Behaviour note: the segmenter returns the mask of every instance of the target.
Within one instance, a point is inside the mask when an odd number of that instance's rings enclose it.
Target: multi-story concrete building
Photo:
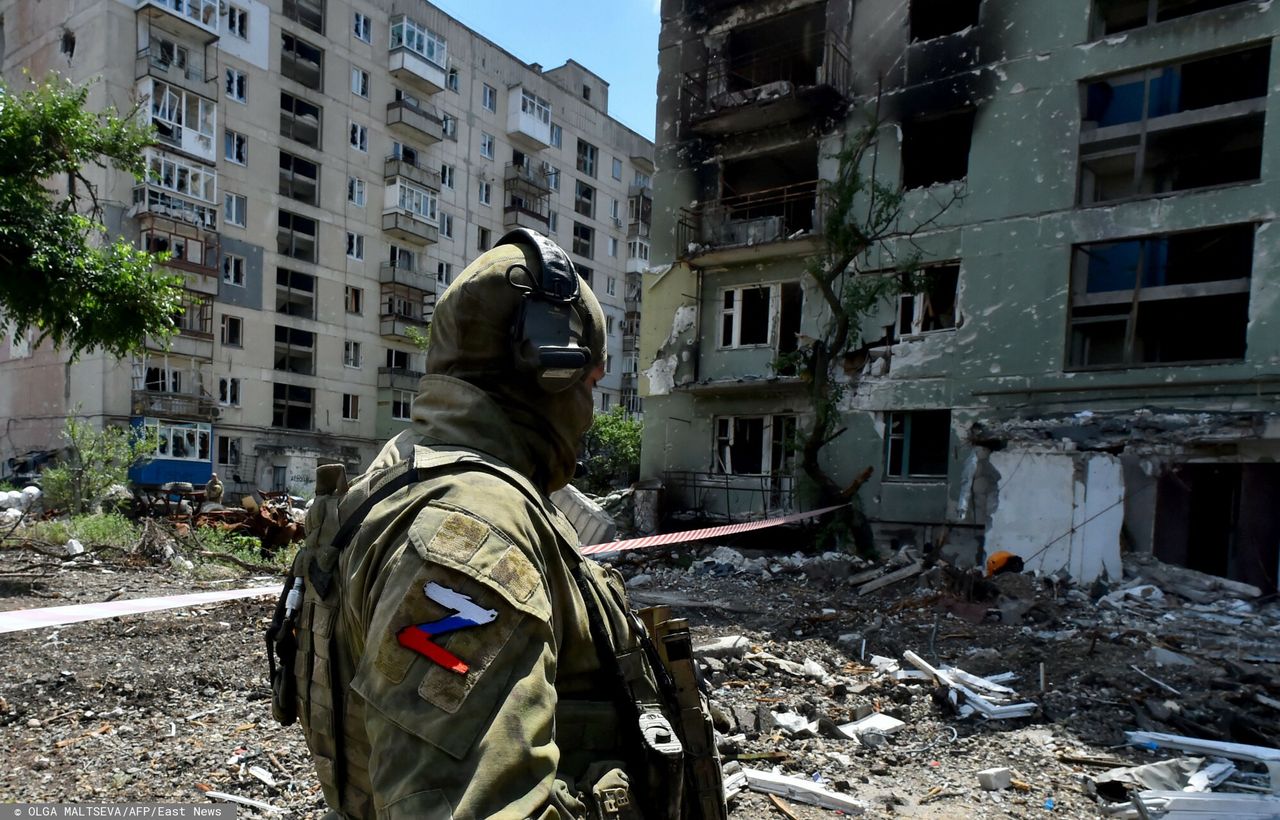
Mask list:
[[[878,109],[882,124],[863,171],[905,191],[902,224],[922,257],[927,284],[871,315],[843,361],[842,434],[823,450],[827,469],[841,484],[874,466],[860,497],[882,543],[941,544],[962,560],[1003,549],[1021,554],[1031,569],[1117,577],[1122,546],[1203,570],[1275,588],[1280,514],[1268,500],[1280,485],[1277,394],[1280,390],[1280,241],[1273,223],[1280,184],[1280,129],[1276,128],[1280,10],[1267,3],[1220,0],[859,0],[787,0],[765,3],[669,0],[663,4],[654,238],[641,341],[646,417],[642,475],[666,480],[669,505],[714,515],[751,515],[794,504],[794,433],[813,417],[803,384],[774,365],[779,355],[822,335],[826,317],[803,265],[824,243],[824,186],[834,176],[836,150]],[[889,269],[905,248],[880,247],[859,269]]]
[[[92,85],[91,104],[138,111],[155,126],[159,139],[148,152],[150,176],[141,182],[111,170],[101,175],[99,192],[110,230],[174,257],[168,265],[187,279],[187,302],[178,335],[167,349],[155,344],[129,362],[92,354],[75,361],[17,338],[0,345],[0,458],[55,445],[62,421],[71,411],[112,424],[130,421],[160,429],[160,453],[134,477],[146,483],[205,480],[215,469],[236,493],[256,488],[306,491],[317,461],[340,459],[356,467],[405,424],[426,356],[413,341],[428,325],[437,293],[472,259],[515,225],[546,232],[568,249],[606,308],[611,367],[597,394],[598,407],[639,406],[635,394],[636,279],[647,253],[652,143],[608,116],[609,85],[573,60],[551,71],[522,61],[426,2],[316,0],[109,0],[40,2],[0,1],[0,68],[12,86],[56,72]]]

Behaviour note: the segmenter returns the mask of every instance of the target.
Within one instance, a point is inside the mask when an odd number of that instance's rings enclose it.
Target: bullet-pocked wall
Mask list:
[[[1136,19],[1106,0],[1035,4],[998,0],[950,5],[942,15],[927,0],[825,3],[827,21],[839,18],[833,7],[853,8],[843,53],[850,55],[847,117],[829,129],[820,114],[768,119],[787,100],[785,87],[718,98],[709,113],[689,91],[702,71],[714,75],[717,56],[707,50],[726,30],[763,24],[809,4],[751,5],[734,3],[664,4],[655,234],[675,240],[654,252],[662,273],[648,279],[641,368],[649,368],[644,474],[717,469],[716,400],[706,396],[738,383],[734,413],[767,417],[796,411],[805,424],[803,397],[782,397],[768,351],[777,334],[755,349],[726,349],[721,343],[748,303],[723,296],[736,286],[798,280],[804,292],[800,336],[820,334],[825,318],[801,276],[806,237],[821,237],[821,216],[803,226],[781,208],[782,232],[763,222],[698,234],[698,248],[681,243],[690,212],[722,219],[733,157],[768,156],[770,144],[817,145],[821,179],[832,177],[831,146],[865,126],[870,108],[883,120],[867,172],[906,189],[902,219],[930,282],[925,292],[903,296],[863,323],[865,355],[847,363],[843,434],[823,452],[835,480],[847,482],[869,465],[876,470],[860,496],[882,535],[947,523],[972,559],[988,536],[1015,537],[993,526],[1022,503],[1010,479],[1024,453],[1063,456],[1080,492],[1110,499],[1118,480],[1124,516],[1098,543],[1128,541],[1153,549],[1158,492],[1141,489],[1182,464],[1205,460],[1253,464],[1278,454],[1271,415],[1280,377],[1280,325],[1273,310],[1278,277],[1273,203],[1279,190],[1280,130],[1267,126],[1279,77],[1274,42],[1280,18],[1269,3],[1237,2],[1182,16],[1158,2],[1155,19]],[[1142,422],[1190,413],[1210,413],[1220,428],[1215,436]],[[750,294],[775,324],[786,302],[781,287],[774,295]],[[1058,536],[1054,522],[1081,520],[1068,511],[1031,529],[1040,546]],[[716,132],[707,125],[732,108],[743,129]],[[1079,572],[1115,571],[1109,560],[1075,564]],[[1124,463],[1103,469],[1103,452]],[[1274,584],[1274,555],[1263,559]],[[759,108],[754,123],[739,110]]]

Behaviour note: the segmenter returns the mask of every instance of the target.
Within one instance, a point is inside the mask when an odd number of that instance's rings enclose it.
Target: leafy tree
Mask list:
[[[75,355],[100,347],[120,357],[141,347],[147,333],[164,339],[175,331],[174,318],[181,308],[182,280],[155,269],[162,257],[136,249],[123,239],[108,242],[96,190],[84,174],[86,166],[115,167],[142,179],[146,169],[141,150],[152,142],[150,129],[112,109],[100,114],[84,110],[89,88],[51,80],[16,94],[0,83],[0,262],[6,270],[0,281],[0,331],[20,335],[34,327],[38,342],[47,339]],[[54,192],[54,184],[70,191],[65,197]]]
[[[581,481],[583,491],[599,495],[606,494],[618,487],[628,485],[638,479],[642,424],[639,420],[628,416],[623,407],[616,407],[607,413],[597,413],[584,440],[589,476]]]
[[[852,502],[850,509],[833,517],[823,541],[843,541],[852,535],[860,550],[871,549],[869,527],[861,511],[856,492],[873,472],[870,466],[843,487],[830,476],[821,459],[822,450],[846,431],[841,425],[841,402],[850,384],[836,375],[848,356],[884,341],[864,337],[864,322],[903,292],[917,292],[924,287],[913,237],[939,218],[960,195],[955,191],[929,219],[904,225],[903,214],[904,193],[900,185],[888,185],[876,177],[876,140],[882,124],[877,111],[871,115],[869,125],[849,136],[835,156],[838,170],[824,192],[824,249],[807,263],[805,275],[820,296],[826,310],[820,333],[794,352],[779,358],[779,372],[795,372],[803,379],[813,411],[812,425],[797,438],[800,470],[814,488],[816,507]],[[883,251],[891,261],[889,267],[870,264],[870,251]]]
[[[66,420],[62,436],[66,446],[63,459],[58,465],[44,470],[40,477],[46,507],[65,509],[74,514],[86,512],[103,499],[112,485],[126,483],[129,468],[147,462],[155,451],[157,442],[154,432],[144,433],[136,429],[109,425],[99,431],[89,421],[70,416]]]

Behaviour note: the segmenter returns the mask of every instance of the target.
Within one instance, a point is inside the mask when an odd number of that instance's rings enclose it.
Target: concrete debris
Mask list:
[[[946,698],[960,718],[964,718],[976,713],[990,719],[1003,719],[1028,717],[1036,713],[1038,706],[1034,703],[1007,703],[1014,691],[1003,686],[954,668],[935,668],[910,650],[903,654],[904,659],[931,677],[937,685],[946,689]]]
[[[1211,755],[1234,760],[1240,760],[1263,764],[1267,770],[1270,781],[1269,788],[1272,793],[1280,796],[1280,749],[1243,744],[1217,741],[1160,733],[1141,731],[1125,732],[1130,744],[1151,750],[1168,749]]]
[[[1187,786],[1193,774],[1199,771],[1205,762],[1201,757],[1174,758],[1153,763],[1129,767],[1118,767],[1086,778],[1086,785],[1105,800],[1112,802],[1122,802],[1130,800],[1134,791],[1143,790],[1180,790]]]
[[[1213,603],[1228,598],[1259,598],[1263,592],[1256,586],[1202,573],[1186,568],[1164,563],[1150,555],[1132,555],[1125,558],[1126,571],[1131,571],[1163,589],[1166,593],[1173,593],[1195,603]]]
[[[693,647],[694,656],[723,659],[728,658],[741,658],[750,649],[750,641],[742,635],[727,635],[709,642],[698,644]]]
[[[824,788],[813,781],[775,773],[756,770],[744,767],[742,771],[745,776],[746,787],[754,791],[781,796],[794,801],[835,811],[841,811],[849,815],[860,815],[865,813],[868,807],[866,803]]]
[[[879,712],[874,712],[865,717],[838,727],[841,733],[848,737],[861,740],[865,735],[873,734],[885,737],[896,733],[906,726],[905,722],[886,714]]]
[[[1000,791],[1010,788],[1013,782],[1012,770],[1004,767],[998,767],[984,770],[977,772],[977,777],[982,788],[988,791]]]

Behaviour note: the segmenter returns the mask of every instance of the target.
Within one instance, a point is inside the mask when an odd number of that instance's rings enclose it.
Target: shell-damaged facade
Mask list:
[[[866,172],[905,191],[903,222],[924,265],[925,288],[882,304],[839,369],[843,433],[823,450],[824,467],[841,484],[874,467],[859,496],[881,544],[936,545],[962,563],[1002,549],[1024,556],[1028,569],[1066,572],[1080,580],[1119,575],[1121,550],[1152,552],[1163,560],[1275,589],[1280,538],[1280,422],[1276,408],[1280,386],[1280,232],[1273,224],[1280,195],[1280,133],[1272,107],[1280,103],[1279,10],[1270,3],[1215,0],[836,0],[749,3],[665,0],[662,11],[657,150],[651,267],[645,278],[640,364],[646,419],[642,476],[664,481],[666,511],[738,518],[803,507],[793,445],[813,416],[804,383],[778,366],[780,356],[821,335],[828,317],[805,274],[806,260],[824,247],[824,192],[836,169],[835,153],[878,110],[881,124]]]

